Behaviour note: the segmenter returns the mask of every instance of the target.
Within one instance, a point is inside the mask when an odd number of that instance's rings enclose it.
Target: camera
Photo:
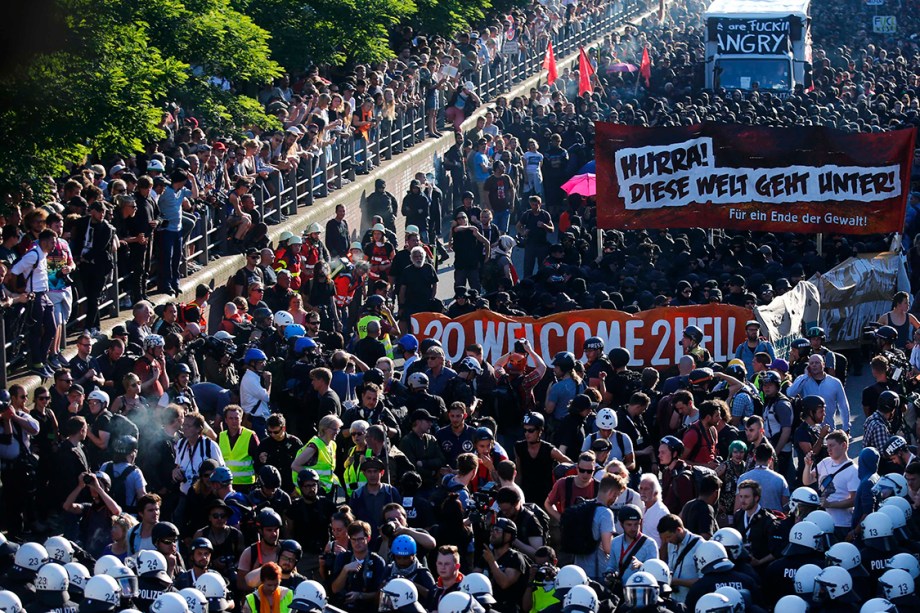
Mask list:
[[[380,527],[380,531],[382,535],[389,539],[392,539],[399,527],[398,523],[394,520],[388,521]]]
[[[93,476],[89,474],[84,474],[82,478],[84,484],[87,485],[92,485],[94,481]]]
[[[488,533],[491,529],[494,519],[494,513],[493,508],[495,501],[494,494],[497,489],[495,482],[489,482],[478,491],[472,493],[473,503],[473,508],[470,513],[469,517],[474,529],[483,532]]]
[[[554,581],[558,570],[557,568],[549,564],[544,564],[537,569],[533,580],[533,584],[539,586]]]

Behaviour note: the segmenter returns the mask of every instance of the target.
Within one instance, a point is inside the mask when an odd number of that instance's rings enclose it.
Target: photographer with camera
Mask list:
[[[405,508],[397,502],[387,503],[383,508],[383,523],[378,530],[382,537],[378,553],[387,560],[391,553],[396,539],[402,536],[408,536],[423,553],[434,550],[437,545],[436,541],[425,529],[413,528],[408,525],[408,517]],[[420,564],[425,565],[424,558]]]
[[[112,518],[121,514],[122,510],[108,493],[111,487],[111,481],[108,475],[102,472],[95,473],[88,472],[81,474],[76,486],[67,497],[63,504],[64,511],[79,517],[80,529],[80,536],[79,541],[92,556],[100,556],[104,548],[111,540]],[[85,491],[89,491],[89,502],[76,502],[83,495]]]
[[[516,527],[516,535],[512,542],[515,549],[533,558],[537,549],[545,545],[546,536],[540,523],[531,510],[524,507],[520,492],[510,487],[502,487],[496,494],[495,501],[498,506],[498,517],[502,517],[512,520]]]
[[[523,610],[538,613],[561,601],[555,596],[556,586],[556,577],[559,571],[558,562],[555,551],[550,547],[544,546],[535,551],[534,562],[530,567],[529,577],[530,583],[525,590],[523,598]]]
[[[528,584],[528,561],[524,554],[514,548],[514,543],[518,541],[517,526],[513,520],[503,517],[498,517],[490,531],[488,546],[483,549],[482,558],[485,567],[481,570],[492,582],[496,588],[496,609],[500,611],[517,611],[523,598],[523,594]]]
[[[342,606],[348,610],[357,613],[370,613],[378,611],[379,590],[383,586],[386,573],[386,563],[381,557],[370,550],[371,528],[365,521],[356,520],[348,526],[347,531],[352,550],[338,554],[335,559],[330,576],[334,578],[330,586],[330,600],[338,606]]]

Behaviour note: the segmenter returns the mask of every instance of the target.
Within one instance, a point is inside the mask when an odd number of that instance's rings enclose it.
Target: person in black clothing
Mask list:
[[[402,204],[401,211],[405,219],[406,226],[413,225],[419,228],[421,242],[428,243],[428,231],[429,221],[431,214],[431,202],[428,196],[421,191],[421,183],[416,179],[412,179],[410,183],[409,191],[403,199]]]
[[[412,246],[409,252],[409,264],[395,273],[397,280],[400,309],[399,320],[408,322],[413,314],[420,312],[431,310],[431,304],[437,293],[438,276],[432,264],[428,262],[424,249],[419,246]],[[417,241],[417,234],[407,234],[407,249],[411,241]],[[398,262],[394,257],[394,266]]]
[[[105,220],[106,206],[103,201],[95,201],[89,208],[89,216],[76,222],[72,231],[73,242],[72,251],[76,256],[86,302],[85,328],[93,334],[98,333],[100,323],[99,316],[102,289],[114,265],[113,254],[118,242],[114,227]]]
[[[721,481],[716,475],[706,475],[700,481],[697,498],[685,504],[680,514],[686,528],[691,532],[699,535],[709,540],[718,529],[714,507],[720,496]]]
[[[824,556],[819,550],[820,528],[814,523],[807,521],[801,521],[792,527],[787,540],[788,544],[782,551],[782,557],[770,563],[763,575],[764,585],[769,585],[770,589],[766,591],[765,596],[773,603],[784,595],[795,593],[794,579],[797,569],[806,564],[822,565]]]
[[[555,433],[555,442],[560,452],[566,455],[577,454],[581,451],[584,441],[588,433],[588,421],[597,409],[598,403],[592,401],[587,394],[577,394],[569,404],[569,412],[560,424]]]
[[[379,358],[386,357],[387,353],[386,346],[379,339],[381,328],[379,321],[372,320],[367,323],[366,332],[366,336],[357,342],[354,349],[354,353],[357,358],[366,364],[375,364]]]
[[[347,257],[350,245],[350,232],[348,223],[345,219],[346,213],[346,209],[344,204],[337,204],[335,208],[335,216],[326,223],[325,234],[325,244],[332,258],[341,257]]]
[[[627,405],[617,411],[618,422],[617,429],[629,437],[633,445],[634,453],[639,472],[648,472],[653,464],[657,450],[653,446],[654,439],[650,436],[648,425],[643,416],[651,402],[649,396],[641,392],[636,392],[631,396]]]
[[[297,565],[298,570],[309,578],[314,576],[319,568],[319,560],[325,545],[329,539],[329,527],[332,516],[336,509],[334,504],[329,498],[319,495],[319,476],[314,469],[301,469],[297,479],[301,497],[296,498],[284,515],[291,521],[292,529],[291,536],[303,547],[303,554]]]
[[[455,287],[465,287],[468,283],[470,288],[478,292],[481,287],[480,270],[483,260],[483,254],[485,254],[485,261],[489,259],[491,246],[486,238],[482,236],[478,227],[471,224],[467,212],[459,211],[456,215],[451,231],[451,242],[455,257]]]
[[[522,278],[531,276],[534,271],[534,264],[540,265],[549,253],[549,242],[546,235],[555,231],[555,227],[549,213],[541,207],[543,203],[541,196],[533,195],[528,200],[530,209],[522,214],[517,223],[516,229],[526,240],[524,251],[524,267],[521,274]]]
[[[254,460],[255,467],[258,472],[265,466],[273,466],[278,470],[281,476],[281,489],[289,494],[295,490],[290,466],[303,445],[301,439],[287,432],[285,416],[275,413],[267,418],[267,436],[260,441]]]
[[[133,303],[147,299],[146,291],[151,261],[153,242],[152,238],[154,230],[158,224],[159,212],[156,202],[151,196],[153,182],[149,177],[143,176],[138,179],[135,195],[135,200],[137,207],[135,214],[128,219],[127,225],[130,236],[144,236],[145,241],[137,240],[129,245],[129,267],[130,275],[127,281],[127,290]]]
[[[541,439],[545,428],[545,419],[541,414],[532,412],[525,415],[523,421],[524,440],[519,441],[514,444],[514,459],[520,480],[520,485],[527,501],[541,504],[546,498],[553,486],[553,467],[558,463],[572,463],[571,459],[550,443]]]
[[[502,611],[517,611],[529,580],[527,572],[528,562],[524,555],[512,546],[518,535],[516,523],[509,518],[501,517],[495,521],[490,534],[489,546],[483,550],[482,557],[484,564],[483,571],[491,578],[497,601],[493,610]]]

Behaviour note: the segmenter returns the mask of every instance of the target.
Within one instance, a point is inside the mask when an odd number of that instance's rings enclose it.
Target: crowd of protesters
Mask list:
[[[701,91],[697,67],[703,54],[702,4],[690,0],[610,37],[590,52],[599,76],[593,93],[579,97],[576,70],[521,97],[484,100],[475,92],[504,63],[500,45],[511,28],[523,48],[542,48],[553,31],[573,31],[603,3],[536,4],[451,41],[402,29],[391,63],[360,67],[336,86],[312,71],[265,86],[258,97],[284,131],[254,131],[243,143],[214,137],[176,107],[163,118],[169,139],[139,155],[88,168],[55,186],[56,198],[37,208],[24,193],[11,200],[0,244],[5,307],[27,306],[30,369],[44,380],[29,396],[20,384],[0,391],[0,611],[322,611],[613,611],[908,611],[918,606],[920,489],[916,413],[900,371],[920,374],[919,324],[908,292],[895,293],[865,353],[835,353],[820,326],[804,330],[783,360],[752,318],[731,362],[716,364],[700,327],[682,329],[682,357],[663,371],[630,369],[631,353],[594,336],[547,361],[524,339],[493,360],[475,343],[452,363],[439,341],[412,335],[411,315],[430,310],[457,317],[483,309],[518,317],[600,307],[627,311],[715,303],[759,307],[857,252],[886,250],[889,236],[826,236],[821,251],[809,235],[714,231],[596,232],[594,198],[566,195],[560,187],[593,159],[593,121],[662,126],[714,121],[875,131],[917,125],[918,48],[907,36],[878,37],[857,26],[867,15],[847,2],[815,7],[814,90],[789,94]],[[338,204],[328,222],[270,242],[268,228],[287,212],[259,205],[297,176],[314,176],[328,192],[342,185],[317,164],[347,139],[356,173],[370,172],[378,161],[371,143],[390,130],[397,112],[423,117],[428,136],[454,138],[439,174],[418,173],[405,194],[392,194],[381,179],[361,207],[361,227],[348,227],[348,204]],[[225,282],[222,316],[208,321],[213,289],[199,284],[193,302],[150,303],[150,279],[174,298],[195,236],[217,223],[226,234],[225,251],[244,254],[247,262]],[[115,272],[127,276],[127,320],[100,334],[100,291]],[[847,374],[866,365],[875,381],[861,392],[865,429],[859,454],[850,449],[854,415],[846,395]],[[604,70],[611,61],[636,61],[647,44],[653,60],[650,87]],[[87,297],[84,327],[69,361],[62,352],[76,292]],[[439,269],[453,265],[454,298],[438,300]],[[472,127],[460,125],[481,104],[489,109]],[[906,6],[897,17],[907,27],[918,18]],[[908,256],[916,279],[918,246]]]

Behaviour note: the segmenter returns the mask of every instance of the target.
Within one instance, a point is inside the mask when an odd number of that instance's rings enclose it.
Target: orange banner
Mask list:
[[[465,347],[476,342],[483,346],[485,359],[491,363],[512,349],[515,339],[526,338],[547,363],[559,351],[571,351],[580,359],[584,358],[582,348],[585,338],[598,335],[605,341],[605,351],[621,346],[627,348],[633,357],[630,367],[650,366],[661,369],[675,365],[683,353],[680,343],[683,329],[692,324],[701,328],[705,336],[703,345],[711,352],[715,361],[725,362],[733,357],[734,350],[745,338],[744,323],[754,317],[750,309],[725,305],[701,305],[686,307],[664,307],[641,312],[635,315],[619,311],[598,309],[566,312],[541,318],[523,317],[509,317],[483,310],[453,319],[441,314],[420,313],[413,316],[413,333],[420,339],[435,338],[441,342],[449,360],[456,361],[461,358]]]

